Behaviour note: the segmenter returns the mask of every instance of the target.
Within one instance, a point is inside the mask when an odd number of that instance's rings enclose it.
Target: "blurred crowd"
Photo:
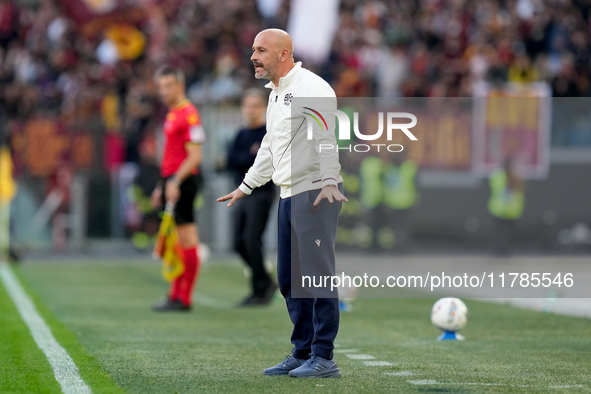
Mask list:
[[[591,0],[484,0],[480,1],[458,0],[404,0],[393,2],[363,2],[344,0],[341,7],[340,24],[335,40],[330,64],[334,85],[341,96],[363,95],[421,97],[472,96],[474,85],[482,81],[527,83],[545,81],[551,84],[554,96],[567,97],[589,96],[591,92],[590,78],[591,72]]]
[[[156,130],[162,117],[153,116],[164,110],[158,102],[152,77],[155,69],[165,62],[179,67],[186,72],[189,96],[196,104],[236,102],[246,87],[259,86],[253,76],[249,57],[254,36],[265,27],[287,28],[290,1],[236,0],[136,0],[144,16],[131,24],[120,24],[90,35],[65,12],[65,0],[0,0],[0,116],[8,119],[25,118],[40,114],[58,115],[65,123],[84,123],[99,113],[103,130],[123,137],[128,146],[126,159],[134,162],[142,135]],[[471,96],[473,87],[480,82],[549,82],[555,97],[591,96],[591,0],[415,0],[379,1],[341,0],[338,26],[326,64],[304,64],[328,80],[339,96]]]

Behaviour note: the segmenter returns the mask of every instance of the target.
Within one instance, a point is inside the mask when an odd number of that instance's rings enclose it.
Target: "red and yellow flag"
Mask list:
[[[166,281],[170,282],[182,275],[185,269],[183,261],[183,252],[178,239],[178,234],[174,218],[173,211],[174,205],[168,202],[163,216],[153,254],[154,258],[163,260],[162,273],[163,277]]]
[[[13,178],[12,174],[13,168],[13,164],[10,151],[7,146],[2,145],[0,148],[0,206],[6,203],[10,202],[16,193],[16,184]]]

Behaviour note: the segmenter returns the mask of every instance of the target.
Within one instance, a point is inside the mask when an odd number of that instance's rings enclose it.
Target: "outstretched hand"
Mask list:
[[[236,202],[238,200],[246,196],[247,195],[238,188],[231,192],[231,193],[221,197],[217,199],[217,202],[224,202],[230,200],[230,201],[227,205],[228,207],[232,207]]]
[[[322,200],[326,198],[331,204],[335,201],[343,201],[348,202],[348,199],[340,191],[335,185],[328,185],[324,186],[312,206],[317,206]]]

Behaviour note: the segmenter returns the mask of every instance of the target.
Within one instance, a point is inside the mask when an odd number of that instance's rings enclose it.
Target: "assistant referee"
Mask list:
[[[205,135],[197,109],[186,99],[184,74],[179,70],[169,66],[165,66],[157,71],[156,80],[160,97],[169,109],[163,128],[165,142],[161,170],[162,179],[152,193],[151,202],[154,208],[164,208],[166,203],[175,203],[174,215],[177,226],[178,236],[183,253],[184,273],[173,281],[168,295],[164,300],[153,305],[153,310],[161,312],[166,311],[187,311],[191,309],[193,287],[197,279],[200,265],[198,253],[199,240],[194,213],[194,201],[199,191],[200,179],[199,167],[202,157],[202,145],[205,141]]]

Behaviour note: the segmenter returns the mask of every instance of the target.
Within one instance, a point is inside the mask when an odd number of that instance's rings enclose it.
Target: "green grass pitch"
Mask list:
[[[187,393],[208,392],[231,393],[317,393],[440,392],[591,392],[591,320],[559,316],[467,299],[469,322],[463,333],[467,339],[462,342],[435,342],[439,332],[430,325],[429,314],[435,299],[356,299],[353,313],[342,314],[335,358],[344,375],[339,379],[299,379],[263,376],[262,370],[279,362],[290,350],[290,323],[283,300],[279,295],[270,308],[236,309],[232,305],[247,293],[247,286],[241,265],[226,263],[210,263],[203,269],[196,292],[194,310],[185,314],[157,314],[150,311],[150,304],[166,293],[167,286],[160,277],[160,266],[147,260],[131,262],[116,261],[40,262],[13,268],[61,345],[68,351],[79,368],[82,377],[95,393]],[[60,388],[44,355],[34,342],[4,288],[0,284],[0,393],[60,393]],[[366,354],[391,365],[366,365],[365,360],[348,358],[348,354]]]

